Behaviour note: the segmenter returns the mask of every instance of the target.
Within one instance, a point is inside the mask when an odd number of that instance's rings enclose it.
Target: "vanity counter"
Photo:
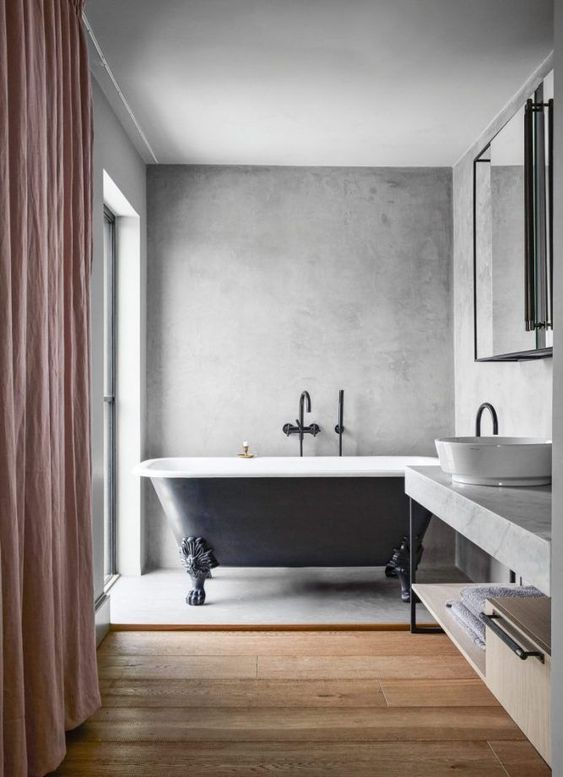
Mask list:
[[[528,583],[534,585],[546,595],[550,595],[551,526],[551,486],[523,487],[495,487],[452,483],[450,477],[437,466],[418,467],[414,466],[405,469],[405,490],[407,495],[501,563],[514,571]]]

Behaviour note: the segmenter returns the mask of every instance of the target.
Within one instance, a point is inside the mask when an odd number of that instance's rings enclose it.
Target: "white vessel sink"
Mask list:
[[[453,482],[495,486],[532,486],[549,484],[551,480],[552,448],[551,441],[543,438],[511,437],[491,436],[493,437],[454,437],[437,439],[435,442],[442,470],[451,475]]]

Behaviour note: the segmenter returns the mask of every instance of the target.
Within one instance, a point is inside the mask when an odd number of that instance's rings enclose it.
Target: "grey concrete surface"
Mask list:
[[[543,79],[551,67],[549,62],[544,68],[533,75],[455,166],[453,172],[453,284],[455,379],[455,430],[458,435],[474,434],[475,415],[478,407],[483,401],[493,402],[498,413],[500,434],[507,435],[540,436],[552,437],[552,383],[553,367],[551,359],[510,363],[478,363],[474,361],[473,270],[473,160]],[[486,576],[493,581],[507,579],[509,570],[499,570],[498,566],[491,563]],[[462,561],[467,572],[471,566],[471,548],[459,548],[458,562]],[[486,573],[481,559],[479,563],[481,570]],[[482,433],[489,433],[486,423]]]
[[[207,598],[205,606],[191,607],[185,603],[185,596],[190,587],[189,577],[181,570],[157,570],[139,577],[122,577],[112,589],[111,606],[111,621],[115,624],[223,625],[405,623],[409,622],[409,605],[401,602],[399,581],[385,577],[383,568],[218,568],[206,585]],[[433,621],[423,606],[419,603],[417,618],[421,623]],[[452,580],[450,571],[446,579]],[[436,579],[434,569],[432,579]]]
[[[533,349],[536,341],[536,334],[525,330],[523,305],[524,229],[524,182],[523,167],[519,165],[491,165],[481,162],[476,166],[477,232],[477,279],[478,355],[482,357]]]
[[[452,320],[451,307],[451,170],[443,168],[417,169],[154,166],[148,168],[148,324],[147,383],[149,456],[235,455],[245,439],[259,455],[296,455],[298,439],[284,437],[281,425],[296,418],[300,391],[308,388],[312,397],[312,414],[305,420],[320,423],[322,433],[305,441],[306,455],[334,455],[337,451],[336,421],[338,388],[346,389],[344,450],[347,455],[392,454],[434,454],[433,438],[453,430]],[[149,563],[153,566],[175,566],[178,561],[159,507],[151,493],[147,518]]]
[[[521,90],[454,168],[453,175],[453,285],[454,307],[455,377],[455,417],[457,434],[473,434],[475,414],[480,403],[487,400],[494,404],[499,415],[500,434],[510,435],[551,436],[552,359],[535,362],[501,363],[474,363],[473,322],[473,159],[529,95],[547,73],[539,72]]]
[[[523,202],[524,198],[524,166],[502,166],[494,165],[491,171],[493,239],[493,353],[500,354],[535,348],[536,336],[534,332],[526,332],[523,311],[523,269],[525,265],[525,226]]]

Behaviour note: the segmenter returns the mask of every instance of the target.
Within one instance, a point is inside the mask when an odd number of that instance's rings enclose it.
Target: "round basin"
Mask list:
[[[492,437],[456,437],[436,439],[435,442],[442,470],[451,475],[454,482],[478,485],[499,486],[532,486],[551,484],[552,448],[551,441],[544,438],[490,436]]]

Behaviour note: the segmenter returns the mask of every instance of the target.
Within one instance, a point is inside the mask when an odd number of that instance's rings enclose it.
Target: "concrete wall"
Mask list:
[[[561,341],[558,337],[554,344],[554,377],[553,458],[552,564],[552,716],[553,746],[552,767],[554,777],[563,777],[563,739],[559,734],[563,729],[563,516],[563,349]],[[563,265],[561,261],[563,254],[563,146],[561,142],[563,135],[563,3],[554,3],[555,13],[554,40],[555,57],[554,132],[554,152],[555,156],[554,177],[554,257],[554,305],[557,322],[561,320],[563,308]]]
[[[475,234],[477,271],[477,315],[478,319],[477,352],[480,358],[536,348],[536,336],[534,332],[526,332],[524,326],[523,296],[524,240],[524,178],[523,167],[518,165],[491,165],[481,161],[475,168],[476,230]]]
[[[492,270],[493,288],[493,350],[482,356],[507,353],[535,348],[536,336],[534,332],[526,332],[524,325],[523,300],[523,279],[525,262],[524,195],[524,171],[522,166],[495,166],[491,168],[493,266]]]
[[[473,276],[473,159],[516,111],[552,67],[549,62],[530,79],[456,165],[453,171],[453,249],[454,263],[453,274],[455,381],[455,421],[456,435],[473,435],[476,410],[483,401],[491,401],[498,412],[500,433],[508,435],[552,436],[552,375],[553,367],[551,359],[511,363],[478,363],[474,361]],[[457,556],[464,568],[477,579],[498,576],[498,569],[489,565],[488,557],[470,552],[467,548]],[[484,419],[483,433],[488,428]]]
[[[298,439],[284,437],[281,425],[296,418],[300,391],[308,388],[313,399],[310,419],[321,424],[321,435],[305,440],[307,455],[336,455],[337,389],[346,389],[345,454],[434,454],[433,437],[453,430],[452,320],[451,311],[451,169],[383,169],[153,166],[148,168],[148,338],[147,365],[148,453],[151,457],[191,455],[235,455],[245,438],[260,455],[296,455]],[[178,554],[152,493],[147,516],[149,564],[176,567]]]
[[[140,216],[141,232],[141,260],[146,265],[146,175],[144,163],[134,148],[95,80],[93,84],[94,132],[93,166],[94,170],[93,191],[93,257],[91,297],[92,383],[92,457],[93,479],[93,517],[95,594],[98,598],[103,592],[104,574],[103,497],[103,202],[103,170],[107,171]]]

